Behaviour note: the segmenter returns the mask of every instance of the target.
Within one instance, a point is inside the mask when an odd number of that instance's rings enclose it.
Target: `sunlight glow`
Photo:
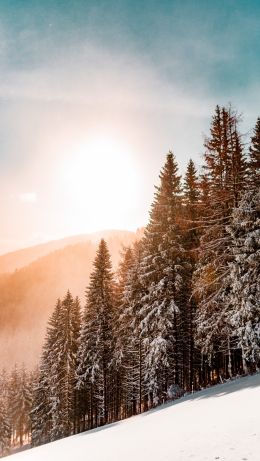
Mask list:
[[[67,151],[63,157],[60,176],[62,181],[66,199],[66,203],[75,220],[81,225],[85,222],[88,229],[95,229],[111,227],[129,227],[129,212],[135,205],[138,195],[139,184],[137,171],[130,148],[128,146],[108,135],[99,135],[83,140],[79,143],[66,148]]]

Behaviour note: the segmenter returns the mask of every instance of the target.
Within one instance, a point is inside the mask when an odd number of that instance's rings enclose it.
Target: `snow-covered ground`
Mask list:
[[[198,392],[192,396],[187,396],[173,403],[162,406],[157,409],[121,422],[87,432],[11,456],[14,461],[141,461],[209,461],[213,460],[228,461],[260,461],[260,373],[254,376],[242,378]]]

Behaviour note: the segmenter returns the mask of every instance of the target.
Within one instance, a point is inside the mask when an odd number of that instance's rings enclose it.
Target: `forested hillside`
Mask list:
[[[12,254],[10,263],[14,265],[34,256],[35,260],[28,265],[17,270],[12,273],[0,275],[0,335],[1,365],[9,369],[16,363],[24,363],[28,366],[34,366],[38,361],[47,321],[56,299],[69,288],[76,295],[83,300],[86,286],[88,282],[92,261],[94,257],[100,235],[105,235],[109,243],[113,264],[116,269],[120,256],[120,252],[123,245],[129,245],[139,237],[136,233],[120,231],[112,231],[98,234],[91,239],[63,247],[64,243],[78,241],[78,237],[55,243],[56,246],[62,245],[62,247],[48,254],[48,252],[53,244],[47,244],[39,250],[47,252],[47,254],[38,259],[37,258],[39,248],[22,250],[22,261],[20,257],[20,252]]]
[[[245,145],[240,130],[240,119],[231,107],[217,107],[212,118],[209,134],[204,143],[205,153],[202,167],[198,172],[193,161],[189,161],[185,175],[181,179],[175,155],[169,151],[161,171],[143,238],[123,250],[117,273],[113,272],[109,244],[102,238],[93,260],[84,305],[72,291],[61,291],[49,319],[38,370],[31,374],[16,370],[5,378],[3,386],[5,390],[1,416],[5,435],[2,439],[3,453],[9,449],[11,434],[14,440],[19,435],[21,443],[28,437],[35,446],[141,413],[166,401],[241,374],[256,373],[260,365],[260,118],[253,129],[249,147]],[[9,418],[18,394],[20,403],[14,408],[28,409],[23,420]],[[21,395],[21,380],[25,374],[27,391]],[[10,397],[12,391],[16,397]]]

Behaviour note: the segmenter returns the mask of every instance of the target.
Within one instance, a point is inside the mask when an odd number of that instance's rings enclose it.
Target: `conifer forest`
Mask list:
[[[29,444],[33,447],[142,413],[167,401],[240,375],[254,373],[260,369],[260,117],[256,121],[247,143],[242,133],[240,115],[230,106],[217,106],[204,141],[204,156],[198,168],[191,158],[185,173],[181,178],[174,153],[169,151],[160,172],[151,207],[149,220],[142,237],[131,247],[123,247],[118,271],[113,271],[108,245],[104,239],[100,240],[86,292],[85,305],[81,305],[76,293],[61,293],[48,322],[40,360],[32,371],[21,364],[8,371],[3,370],[0,377],[0,454],[6,455],[13,445]]]

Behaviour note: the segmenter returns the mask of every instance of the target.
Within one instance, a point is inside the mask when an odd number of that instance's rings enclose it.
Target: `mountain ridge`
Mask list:
[[[72,244],[52,251],[32,261],[28,264],[12,272],[0,274],[0,348],[1,352],[0,361],[0,370],[3,366],[10,368],[16,362],[23,362],[30,367],[35,365],[39,358],[48,318],[51,313],[58,297],[62,298],[69,289],[74,297],[79,296],[83,307],[85,299],[85,290],[88,284],[89,278],[99,239],[102,237],[106,238],[114,270],[119,262],[121,247],[130,245],[142,235],[138,233],[119,231],[119,233],[110,230],[110,232],[94,234],[96,241],[87,240]]]
[[[75,235],[49,241],[35,245],[22,248],[2,254],[0,256],[0,274],[6,273],[10,273],[20,268],[29,264],[33,261],[51,252],[64,247],[78,243],[89,241],[96,243],[102,238],[111,238],[111,236],[116,235],[128,236],[142,234],[142,228],[135,231],[111,229],[108,229],[91,233]]]

